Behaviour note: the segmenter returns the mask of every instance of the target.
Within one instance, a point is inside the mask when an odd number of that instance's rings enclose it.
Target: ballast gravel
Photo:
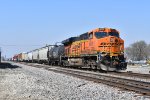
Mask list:
[[[88,81],[74,77],[52,72],[41,68],[37,68],[20,64],[12,63],[10,63],[18,66],[20,67],[14,68],[0,68],[0,100],[150,100],[150,98],[136,93],[123,90],[113,87],[108,86],[100,83],[95,83],[91,81]]]

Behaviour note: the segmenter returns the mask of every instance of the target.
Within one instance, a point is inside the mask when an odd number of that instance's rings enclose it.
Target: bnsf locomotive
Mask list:
[[[34,50],[24,54],[26,58],[24,58],[20,61],[40,62],[48,62],[48,64],[53,65],[67,66],[74,67],[82,67],[100,70],[110,71],[125,70],[127,66],[127,63],[125,62],[124,53],[124,40],[121,39],[119,33],[116,29],[106,28],[98,28],[96,29],[91,31],[80,35],[81,36],[73,37],[69,38],[63,41],[62,40],[62,45],[52,45],[46,46],[42,48]],[[29,58],[28,56],[29,54]],[[32,56],[32,60],[31,58]]]

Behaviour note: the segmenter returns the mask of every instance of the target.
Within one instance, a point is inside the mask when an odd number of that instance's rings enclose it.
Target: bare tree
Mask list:
[[[150,51],[150,45],[146,45],[148,44],[144,41],[138,41],[132,44],[128,47],[127,47],[125,51],[127,55],[127,57],[133,60],[138,60],[136,61],[143,60],[148,59],[148,58],[150,54],[149,49]]]
[[[149,44],[146,49],[148,54],[147,55],[149,60],[150,58],[150,44]]]

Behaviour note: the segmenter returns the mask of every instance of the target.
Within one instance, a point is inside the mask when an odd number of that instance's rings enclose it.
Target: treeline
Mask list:
[[[134,43],[129,46],[130,47],[125,48],[125,53],[127,57],[127,59],[129,59],[137,61],[150,59],[150,44],[148,44],[144,41],[138,41]]]

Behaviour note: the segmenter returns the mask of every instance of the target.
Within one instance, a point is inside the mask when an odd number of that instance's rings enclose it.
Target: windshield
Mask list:
[[[108,35],[107,34],[106,32],[95,32],[96,39],[97,38],[102,38]]]
[[[114,36],[119,37],[119,34],[116,32],[109,32],[110,37],[111,36]]]

